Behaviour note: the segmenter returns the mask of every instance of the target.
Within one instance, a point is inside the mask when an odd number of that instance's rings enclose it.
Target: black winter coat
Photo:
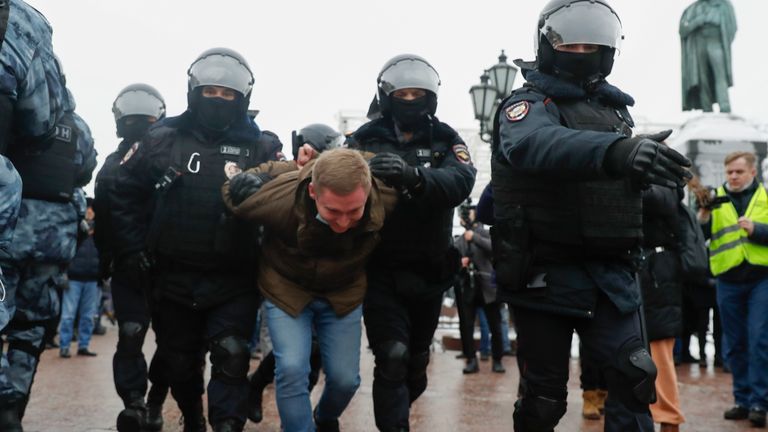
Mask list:
[[[676,190],[654,185],[643,193],[643,202],[644,264],[639,272],[646,323],[647,336],[650,341],[670,338],[678,336],[682,329],[682,288],[680,260],[678,252],[679,237],[678,232],[678,209],[680,197]]]

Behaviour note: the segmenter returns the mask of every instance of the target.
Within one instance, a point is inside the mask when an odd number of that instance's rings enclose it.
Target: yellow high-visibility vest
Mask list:
[[[752,265],[768,266],[768,246],[757,244],[748,239],[748,233],[738,225],[738,215],[732,202],[728,202],[713,210],[711,215],[712,221],[710,247],[710,267],[714,276],[718,276],[739,265],[745,260]],[[752,197],[744,216],[756,223],[768,224],[768,195],[764,187],[760,184]],[[722,186],[717,189],[717,196],[726,196],[725,188]]]

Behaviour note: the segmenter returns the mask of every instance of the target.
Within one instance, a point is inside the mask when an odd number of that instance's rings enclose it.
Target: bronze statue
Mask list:
[[[717,103],[721,112],[732,112],[728,95],[728,88],[734,85],[731,64],[731,47],[737,28],[734,10],[730,0],[698,0],[686,9],[681,17],[679,31],[682,47],[682,100],[683,110],[701,109],[706,112],[711,112],[713,103]]]

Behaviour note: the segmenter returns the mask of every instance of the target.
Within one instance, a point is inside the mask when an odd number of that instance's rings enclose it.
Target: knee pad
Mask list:
[[[566,400],[558,400],[540,396],[527,395],[515,402],[514,419],[514,430],[517,432],[551,432],[565,413],[567,405]]]
[[[646,412],[649,404],[655,402],[655,380],[657,373],[656,367],[649,353],[638,339],[625,344],[619,351],[615,364],[608,368],[605,373],[609,388],[609,392],[633,412]]]
[[[210,353],[210,357],[212,365],[212,377],[225,380],[238,380],[245,379],[248,371],[250,356],[247,342],[243,337],[232,335],[225,336],[216,338],[211,341]]]
[[[375,351],[376,374],[382,378],[389,381],[399,382],[404,380],[408,374],[408,368],[410,356],[408,347],[400,341],[387,341],[379,346]]]
[[[127,321],[129,322],[124,322],[119,325],[119,336],[117,348],[117,354],[121,356],[130,356],[130,357],[142,355],[142,348],[147,329],[142,323]]]

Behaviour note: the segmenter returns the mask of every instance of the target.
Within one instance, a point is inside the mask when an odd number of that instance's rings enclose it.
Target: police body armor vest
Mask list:
[[[57,202],[69,202],[74,192],[76,171],[75,156],[77,145],[77,130],[71,113],[65,113],[56,125],[53,132],[49,136],[24,141],[12,147],[8,157],[14,164],[22,179],[23,183],[22,196],[25,198]]]
[[[253,166],[258,162],[264,162],[266,158],[257,159],[256,145],[245,145],[241,147],[227,142],[214,144],[204,143],[187,135],[182,135],[174,141],[171,151],[171,169],[175,169],[180,175],[164,190],[160,189],[156,204],[155,215],[150,232],[150,250],[156,252],[158,257],[179,265],[205,269],[243,268],[253,258],[251,254],[254,236],[253,231],[244,223],[236,219],[226,210],[221,193],[221,187],[228,178],[225,170],[235,173]]]
[[[517,218],[517,212],[521,211],[529,232],[536,261],[587,259],[597,257],[613,257],[639,245],[642,238],[642,199],[640,191],[632,187],[627,179],[572,182],[513,171],[506,161],[494,156],[492,160],[494,196],[497,220]],[[574,100],[555,100],[561,116],[562,124],[572,129],[620,133],[631,137],[629,114],[594,101]]]
[[[399,200],[396,211],[387,217],[387,221],[382,230],[382,242],[374,253],[375,256],[384,257],[387,263],[396,266],[414,264],[423,264],[434,260],[437,267],[445,261],[445,254],[451,245],[452,233],[453,209],[446,210],[437,214],[435,209],[425,209],[416,198]],[[360,150],[376,153],[389,152],[401,156],[408,165],[425,168],[440,167],[450,149],[449,145],[440,141],[433,141],[428,146],[426,142],[409,145],[399,146],[389,140],[374,137],[360,144]],[[419,267],[413,270],[420,273],[428,273],[433,270]],[[404,196],[409,197],[406,190]]]

